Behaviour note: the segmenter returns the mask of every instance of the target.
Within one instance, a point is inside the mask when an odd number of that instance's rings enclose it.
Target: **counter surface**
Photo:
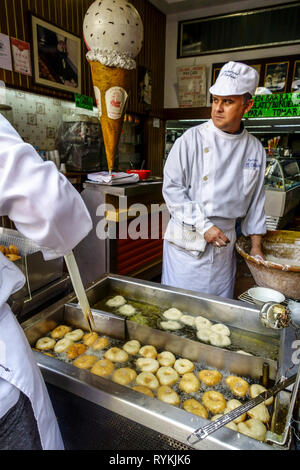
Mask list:
[[[102,184],[86,181],[84,184],[84,189],[90,189],[102,192],[105,195],[122,196],[126,196],[131,197],[145,194],[150,193],[161,193],[162,189],[163,180],[160,178],[155,180],[151,179],[149,181],[145,180],[134,184],[114,185],[110,185]]]

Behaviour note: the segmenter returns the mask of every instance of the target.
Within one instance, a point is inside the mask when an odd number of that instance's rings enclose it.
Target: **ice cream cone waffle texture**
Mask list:
[[[118,149],[118,145],[123,123],[123,118],[126,107],[126,103],[130,86],[131,76],[131,71],[115,67],[108,67],[98,62],[90,62],[92,77],[100,119],[106,154],[109,172],[113,169],[115,156]]]
[[[126,0],[102,0],[101,2],[97,1],[91,5],[86,13],[83,26],[84,39],[88,49],[87,58],[90,64],[94,89],[100,118],[109,171],[113,169],[115,156],[117,152],[123,121],[123,117],[126,107],[130,85],[132,71],[136,66],[134,58],[141,50],[143,38],[143,25],[137,10]]]

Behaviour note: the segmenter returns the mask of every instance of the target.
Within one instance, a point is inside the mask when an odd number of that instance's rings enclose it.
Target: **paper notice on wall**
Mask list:
[[[22,74],[31,76],[32,74],[31,64],[30,49],[30,44],[15,38],[11,38],[12,53],[13,57],[14,67],[14,71]]]
[[[9,36],[8,36],[4,34],[0,33],[0,68],[12,71],[12,59],[11,54],[10,41]]]
[[[206,69],[205,65],[195,65],[191,66],[183,66],[177,67],[178,93],[179,108],[197,107],[206,106]]]

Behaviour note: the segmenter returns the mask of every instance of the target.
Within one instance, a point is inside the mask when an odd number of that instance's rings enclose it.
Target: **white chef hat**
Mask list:
[[[209,89],[210,93],[219,96],[242,95],[246,93],[254,94],[259,82],[259,75],[255,69],[243,63],[230,61],[223,66],[214,85]]]

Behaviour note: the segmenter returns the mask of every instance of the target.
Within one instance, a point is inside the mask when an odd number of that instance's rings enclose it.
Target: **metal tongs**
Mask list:
[[[76,260],[74,256],[73,251],[64,256],[65,261],[69,272],[72,284],[80,306],[88,325],[90,331],[95,330],[95,325],[94,321],[87,296],[85,291],[79,271]]]
[[[298,373],[276,384],[270,389],[262,393],[253,399],[229,412],[218,419],[210,423],[202,428],[198,428],[198,429],[188,436],[187,440],[190,445],[194,445],[227,424],[243,414],[271,397],[295,382],[298,374],[298,382],[300,374]],[[295,385],[298,388],[299,383]],[[192,440],[194,436],[196,439]]]

